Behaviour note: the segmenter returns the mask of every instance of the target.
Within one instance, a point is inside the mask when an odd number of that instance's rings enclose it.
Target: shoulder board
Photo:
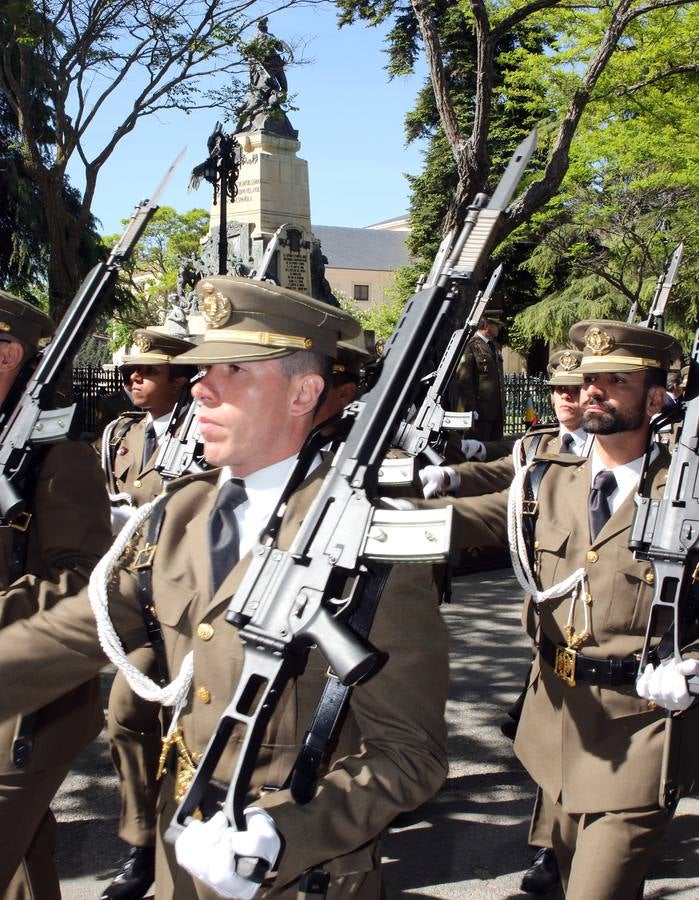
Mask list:
[[[548,433],[557,434],[559,430],[559,426],[554,423],[538,423],[530,426],[527,430],[524,437],[531,434],[539,434]]]
[[[206,482],[217,483],[222,468],[218,467],[207,470],[202,472],[188,473],[173,479],[164,485],[163,492],[167,494],[171,494],[192,483],[199,482]]]

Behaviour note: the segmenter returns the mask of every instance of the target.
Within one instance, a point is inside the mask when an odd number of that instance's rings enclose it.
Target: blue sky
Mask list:
[[[403,173],[418,174],[423,164],[420,146],[405,147],[403,121],[426,74],[424,66],[418,75],[389,81],[385,70],[386,56],[381,47],[385,30],[358,25],[337,29],[335,8],[330,5],[284,11],[269,19],[270,32],[290,43],[302,38],[308,41],[303,55],[313,62],[287,70],[290,91],[299,109],[289,115],[302,147],[298,155],[308,161],[313,223],[325,225],[362,226],[399,215],[408,209],[408,185]],[[188,114],[171,111],[142,119],[132,134],[125,138],[102,170],[92,210],[101,222],[101,233],[113,233],[121,230],[120,220],[130,215],[135,204],[152,192],[168,164],[186,144],[188,153],[160,201],[183,212],[197,206],[209,209],[212,189],[206,183],[195,193],[186,192],[190,169],[206,157],[206,140],[217,118],[214,110]],[[78,169],[68,169],[75,186],[82,187]],[[101,127],[108,127],[108,117],[102,116]]]

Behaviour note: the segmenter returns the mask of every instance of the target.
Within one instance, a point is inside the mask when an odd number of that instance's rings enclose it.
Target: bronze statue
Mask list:
[[[237,110],[238,118],[236,133],[256,128],[295,138],[298,133],[291,127],[283,107],[287,101],[288,84],[284,68],[287,63],[293,61],[293,53],[289,45],[269,33],[267,24],[268,20],[265,16],[257,22],[258,35],[242,47],[242,53],[249,60],[250,91],[245,104]]]

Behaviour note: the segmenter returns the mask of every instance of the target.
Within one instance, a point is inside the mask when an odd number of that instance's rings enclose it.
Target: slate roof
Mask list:
[[[360,269],[382,271],[392,271],[408,264],[410,260],[405,244],[409,232],[396,232],[385,230],[332,226],[314,226],[311,229],[315,237],[321,241],[321,249],[327,260],[328,267],[342,269]]]

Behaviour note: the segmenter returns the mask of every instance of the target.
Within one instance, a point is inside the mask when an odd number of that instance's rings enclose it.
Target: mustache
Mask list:
[[[603,411],[611,413],[614,412],[614,407],[606,401],[596,400],[589,399],[582,404],[582,408],[584,412],[588,410],[589,406],[593,405],[603,410]]]

